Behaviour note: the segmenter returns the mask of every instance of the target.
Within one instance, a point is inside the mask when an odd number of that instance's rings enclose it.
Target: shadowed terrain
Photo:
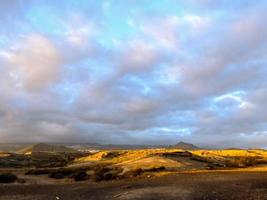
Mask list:
[[[0,200],[12,200],[16,199],[25,200],[37,200],[58,199],[71,200],[75,199],[84,200],[109,200],[113,199],[122,200],[175,200],[179,199],[186,200],[212,200],[216,199],[221,200],[250,200],[267,199],[267,173],[257,172],[247,172],[217,173],[177,174],[173,174],[155,178],[147,179],[122,180],[114,182],[89,183],[69,184],[53,184],[49,183],[45,184],[3,185],[0,188]]]
[[[267,199],[267,151],[259,149],[241,150],[242,149],[212,150],[167,148],[124,150],[96,150],[85,152],[58,145],[37,144],[12,153],[6,152],[0,152],[0,200],[5,199],[39,200],[46,199],[124,199],[148,199],[185,199],[203,200],[220,199],[224,200],[233,199]]]

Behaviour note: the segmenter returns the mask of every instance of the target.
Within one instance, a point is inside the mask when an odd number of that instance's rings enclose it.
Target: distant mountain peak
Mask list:
[[[190,143],[186,143],[186,142],[181,141],[174,145],[175,148],[188,149],[198,149],[200,148]]]

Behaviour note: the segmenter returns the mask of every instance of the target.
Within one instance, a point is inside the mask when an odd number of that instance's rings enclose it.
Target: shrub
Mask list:
[[[68,168],[60,168],[56,171],[59,173],[63,174],[64,176],[68,176],[74,173],[76,171],[74,169]]]
[[[107,175],[110,170],[111,172],[111,169],[106,167],[102,167],[100,168],[99,168],[95,170],[94,179],[96,181],[100,181],[104,180],[109,179],[109,176],[111,175]]]
[[[144,170],[140,168],[136,168],[138,169],[135,169],[126,173],[125,176],[128,177],[136,177],[140,175],[144,172]]]
[[[50,175],[49,176],[49,177],[57,179],[61,179],[67,177],[65,176],[69,176],[73,174],[74,172],[75,174],[75,170],[74,169],[66,168],[61,168],[51,171]]]
[[[209,161],[205,158],[197,155],[193,155],[189,158],[192,160],[202,162],[207,162]]]
[[[63,179],[65,177],[63,173],[56,171],[54,172],[53,172],[48,176],[51,178],[59,179]]]
[[[267,160],[263,158],[259,159],[257,159],[256,162],[256,164],[267,164]]]
[[[161,166],[159,167],[154,167],[146,169],[138,168],[135,169],[127,172],[127,173],[124,174],[124,177],[130,177],[128,178],[140,176],[142,173],[147,172],[157,172],[165,170],[166,168],[165,166]]]
[[[230,157],[230,159],[226,161],[226,166],[229,167],[236,167],[240,168],[252,166],[256,164],[257,164],[256,158],[254,157]]]
[[[9,173],[2,173],[4,174],[0,174],[0,183],[12,183],[16,181],[17,180],[17,176],[15,174]]]
[[[119,175],[122,171],[122,169],[120,168],[113,168],[103,167],[95,170],[94,179],[96,181],[101,181],[105,180],[106,181],[110,180],[119,179],[120,177],[120,175]]]
[[[108,158],[109,159],[117,157],[123,154],[122,152],[114,151],[113,152],[109,152],[105,155],[102,156],[102,158]]]
[[[167,168],[165,166],[162,166],[158,167],[154,167],[147,169],[146,169],[143,171],[150,172],[156,172],[163,171]]]
[[[210,170],[221,169],[219,168],[224,168],[227,166],[225,164],[213,162],[214,163],[209,162],[211,163],[207,163],[206,168],[206,169]]]
[[[85,171],[80,171],[76,172],[73,176],[74,180],[77,181],[83,181],[89,179],[89,177]]]
[[[192,157],[193,154],[191,152],[187,151],[179,151],[175,152],[170,152],[162,153],[158,154],[166,157]]]

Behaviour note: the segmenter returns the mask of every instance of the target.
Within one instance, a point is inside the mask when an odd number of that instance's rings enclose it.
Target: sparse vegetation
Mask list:
[[[204,157],[196,155],[193,155],[189,158],[192,160],[198,161],[201,162],[209,162],[207,161],[209,160]]]
[[[166,167],[165,166],[162,166],[158,167],[154,167],[147,169],[146,169],[142,171],[149,172],[157,172],[166,170]]]
[[[76,169],[68,168],[58,168],[60,169],[54,169],[49,171],[51,172],[47,171],[49,172],[49,177],[57,179],[61,179],[67,177],[72,177],[72,175],[76,173],[76,172],[80,170],[81,169],[74,170]]]
[[[104,181],[115,180],[125,178],[132,178],[140,176],[144,177],[148,177],[152,175],[163,171],[172,172],[185,170],[186,171],[207,169],[211,170],[222,169],[245,168],[267,163],[267,152],[260,150],[191,150],[193,151],[177,149],[147,149],[143,150],[128,150],[102,151],[94,153],[86,154],[86,156],[73,160],[72,165],[58,168],[58,167],[51,168],[51,164],[46,164],[52,162],[54,166],[59,160],[63,160],[63,162],[70,163],[66,160],[73,159],[64,154],[44,153],[45,152],[31,154],[27,156],[28,158],[34,156],[35,160],[39,160],[41,166],[47,166],[44,168],[39,168],[31,169],[25,174],[30,175],[46,175],[55,179],[61,179],[65,178],[72,179],[76,181],[83,181],[89,179],[95,181]],[[25,155],[18,155],[21,157],[17,160],[23,160]],[[60,158],[56,158],[57,155],[64,156]],[[4,157],[1,159],[8,159],[8,157]],[[12,154],[12,158],[16,157]]]
[[[56,171],[54,172],[52,172],[49,176],[49,177],[57,179],[61,179],[65,178],[64,174],[60,172]]]
[[[97,181],[105,181],[117,179],[121,178],[120,174],[122,171],[122,169],[117,167],[113,168],[107,167],[104,167],[100,168],[96,170],[95,171],[94,176],[94,180]]]
[[[138,168],[133,170],[132,170],[126,173],[125,176],[126,177],[131,177],[129,178],[134,177],[140,176],[143,172],[144,171],[140,168]]]
[[[78,171],[74,173],[73,177],[75,181],[83,181],[89,179],[89,175],[85,172],[87,171]]]
[[[227,157],[226,164],[227,167],[233,167],[242,168],[254,166],[258,164],[264,163],[262,162],[262,157],[254,156],[256,157],[247,157],[238,156],[234,157]]]

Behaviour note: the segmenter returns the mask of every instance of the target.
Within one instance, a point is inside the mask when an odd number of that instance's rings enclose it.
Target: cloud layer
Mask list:
[[[192,0],[165,0],[155,1],[141,0],[137,2],[130,0],[117,1],[107,0],[103,1],[67,0],[60,4],[55,1],[5,1],[0,2],[0,69],[0,142],[36,142],[45,141],[68,142],[86,142],[148,144],[173,144],[180,140],[184,140],[205,146],[234,147],[267,147],[267,80],[267,28],[265,24],[267,4],[264,0],[254,1],[240,0],[236,1]]]

